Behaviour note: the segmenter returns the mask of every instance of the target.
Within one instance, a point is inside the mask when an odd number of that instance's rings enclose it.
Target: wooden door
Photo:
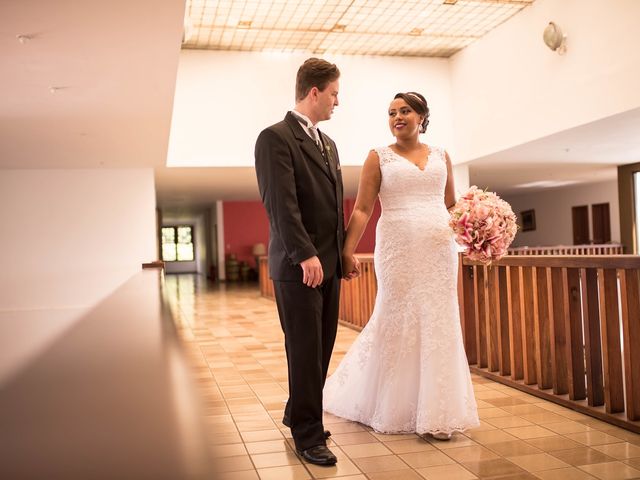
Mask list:
[[[603,244],[611,241],[610,215],[609,210],[609,203],[603,203],[601,204],[595,204],[591,206],[592,218],[593,242],[596,244]]]
[[[572,207],[573,245],[582,245],[591,243],[589,239],[589,229],[588,206],[578,206]]]

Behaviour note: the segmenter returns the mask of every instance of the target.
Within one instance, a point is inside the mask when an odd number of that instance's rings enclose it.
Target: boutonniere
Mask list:
[[[325,147],[327,155],[331,161],[334,161],[331,146],[327,144]],[[342,169],[341,168],[339,163],[336,158],[335,162],[337,171],[338,170]]]

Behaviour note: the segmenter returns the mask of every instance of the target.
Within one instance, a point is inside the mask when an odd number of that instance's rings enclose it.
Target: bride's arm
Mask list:
[[[358,263],[354,256],[356,248],[363,234],[372,212],[380,189],[381,175],[380,171],[379,158],[376,152],[371,150],[365,162],[361,172],[355,205],[348,224],[343,250],[343,264],[345,267],[345,277],[349,279],[359,276],[359,268]]]
[[[445,188],[445,204],[447,209],[451,208],[455,205],[456,201],[454,181],[454,178],[452,170],[452,166],[450,158],[447,152],[445,150],[445,156],[447,168],[447,180]]]

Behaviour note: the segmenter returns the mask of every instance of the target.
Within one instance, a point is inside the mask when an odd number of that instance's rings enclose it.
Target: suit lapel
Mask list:
[[[296,118],[289,111],[285,117],[285,121],[291,129],[294,136],[299,142],[301,148],[308,158],[312,159],[322,171],[332,182],[335,182],[335,171],[331,169],[331,163],[329,169],[327,169],[323,155],[315,143],[303,129]]]
[[[337,180],[337,160],[330,141],[320,130],[319,132],[324,149],[324,156],[329,165],[330,172],[331,172],[332,179],[335,183]]]

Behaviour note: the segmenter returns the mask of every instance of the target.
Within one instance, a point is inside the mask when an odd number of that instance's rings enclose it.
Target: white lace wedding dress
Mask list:
[[[420,434],[441,432],[452,433],[479,425],[477,409],[461,332],[457,293],[457,253],[452,231],[448,224],[449,215],[444,203],[444,191],[447,175],[446,162],[442,148],[431,147],[427,165],[422,170],[387,147],[376,149],[380,162],[381,176],[380,197],[382,214],[377,225],[374,259],[378,288],[373,315],[332,376],[328,378],[324,390],[324,409],[329,413],[368,425],[380,433],[416,432]]]

